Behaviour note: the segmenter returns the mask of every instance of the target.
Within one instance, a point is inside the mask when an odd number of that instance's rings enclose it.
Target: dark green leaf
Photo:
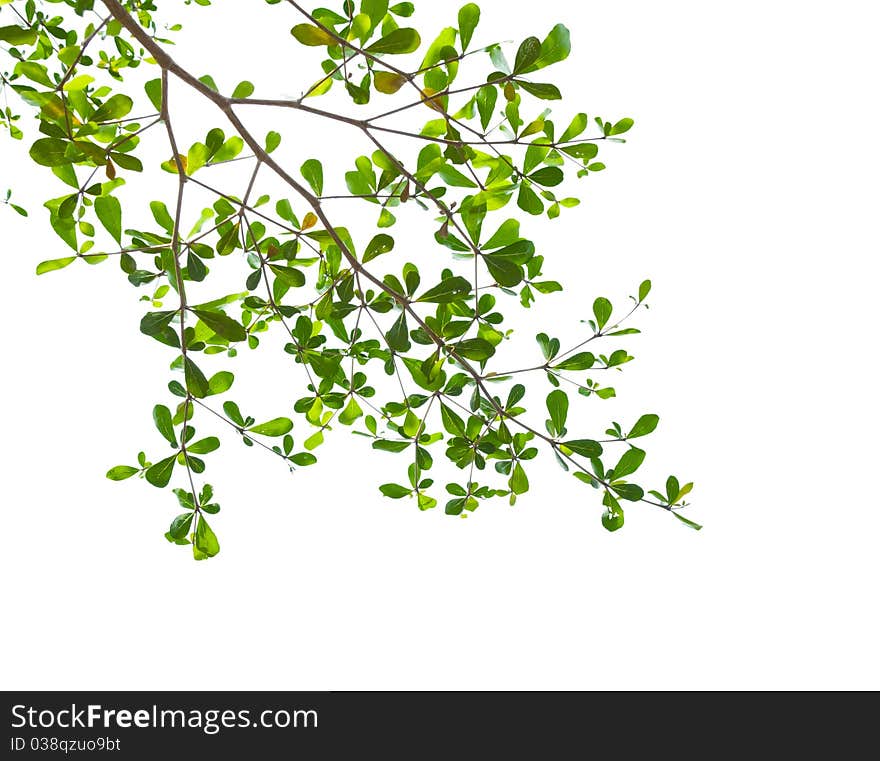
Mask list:
[[[455,354],[468,359],[482,362],[494,355],[495,351],[495,347],[484,339],[478,338],[470,338],[459,342],[454,347]]]
[[[378,234],[372,238],[365,250],[363,257],[363,262],[366,263],[385,253],[390,252],[394,247],[395,242],[393,238],[386,234]]]
[[[522,73],[530,67],[537,61],[541,51],[541,41],[536,37],[528,37],[520,45],[517,51],[513,71],[514,74]]]
[[[558,185],[563,181],[564,177],[562,170],[557,167],[545,167],[529,175],[529,179],[540,185],[552,187]]]
[[[613,470],[613,475],[615,479],[620,479],[627,475],[634,473],[641,465],[645,458],[646,453],[642,450],[637,448],[632,448],[623,454]]]
[[[140,326],[140,331],[146,335],[154,336],[160,333],[169,325],[171,321],[178,312],[176,311],[161,311],[159,312],[151,312],[147,314],[141,319]]]
[[[471,292],[472,288],[471,283],[463,277],[456,276],[444,279],[437,285],[425,292],[417,301],[443,304],[452,302],[462,300]]]
[[[566,393],[558,389],[549,393],[546,401],[547,407],[552,423],[557,435],[560,435],[564,430],[568,412],[569,405],[569,401]]]
[[[270,264],[269,268],[283,283],[289,287],[300,287],[304,285],[306,281],[305,275],[297,268],[280,265]]]
[[[172,521],[169,532],[174,539],[185,539],[189,533],[194,516],[194,512],[188,512],[179,515]]]
[[[151,484],[160,488],[164,488],[170,481],[176,461],[177,455],[175,454],[158,462],[146,470],[145,475],[146,480]]]
[[[189,393],[198,398],[203,398],[210,393],[210,389],[209,384],[205,376],[192,359],[187,356],[184,361],[184,370],[186,387]]]
[[[400,352],[405,352],[409,350],[411,346],[408,334],[406,316],[405,312],[402,312],[390,329],[386,334],[386,339],[390,348],[395,351]]]
[[[606,509],[601,518],[603,527],[612,532],[617,530],[624,525],[624,512],[618,501],[607,491],[602,502],[606,505]]]
[[[171,445],[176,447],[178,444],[170,411],[165,405],[156,405],[153,410],[153,419],[157,428],[162,435]]]
[[[596,441],[588,439],[582,439],[563,442],[563,445],[569,449],[575,454],[590,458],[594,458],[599,457],[602,453],[603,449],[600,443]]]
[[[547,83],[532,83],[521,80],[517,80],[517,84],[532,95],[538,98],[546,100],[552,100],[561,99],[561,93],[555,85]]]
[[[384,484],[379,487],[382,494],[393,499],[398,499],[411,495],[412,490],[400,485],[392,483]]]
[[[397,453],[401,452],[408,448],[413,443],[409,441],[375,440],[372,445],[373,449]]]
[[[11,45],[33,45],[36,41],[37,37],[37,33],[34,29],[24,28],[14,25],[0,27],[0,40]]]

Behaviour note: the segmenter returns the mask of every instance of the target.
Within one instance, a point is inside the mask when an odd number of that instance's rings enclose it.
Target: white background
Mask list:
[[[0,394],[3,406],[2,656],[0,684],[6,689],[683,688],[880,688],[877,598],[876,336],[878,121],[876,3],[639,1],[603,3],[484,1],[477,43],[543,34],[559,20],[572,28],[573,54],[550,72],[567,97],[559,112],[636,118],[628,144],[605,149],[608,171],[579,185],[584,204],[555,222],[528,222],[566,292],[547,300],[532,317],[544,327],[578,321],[596,294],[620,300],[645,276],[654,280],[653,308],[638,319],[645,334],[627,345],[637,357],[617,383],[620,399],[583,406],[584,423],[595,426],[656,410],[662,417],[644,469],[657,483],[671,471],[695,481],[693,517],[707,526],[693,533],[660,511],[632,506],[624,530],[609,535],[599,524],[600,507],[592,492],[548,463],[533,475],[533,491],[516,506],[486,505],[466,521],[383,499],[375,488],[396,461],[343,434],[330,437],[318,465],[291,476],[271,458],[228,441],[209,473],[225,509],[214,520],[224,551],[202,564],[161,537],[175,511],[174,498],[136,480],[114,485],[103,471],[145,447],[161,451],[148,415],[153,402],[166,399],[168,351],[136,332],[144,307],[111,263],[34,277],[35,262],[64,254],[39,205],[55,179],[20,156],[26,144],[0,143],[0,189],[13,185],[32,213],[26,222],[2,208],[5,338]],[[180,10],[187,27],[174,54],[229,86],[243,76],[295,94],[314,73],[315,57],[289,40],[294,12],[251,0]],[[235,394],[269,416],[283,412],[266,399],[296,398],[287,364]],[[294,168],[323,138],[323,123],[300,119],[289,155]],[[454,22],[457,4],[421,2],[414,25],[429,30]],[[194,140],[221,119],[190,124]],[[365,146],[342,143],[347,162]],[[239,30],[244,38],[237,51],[225,45]]]

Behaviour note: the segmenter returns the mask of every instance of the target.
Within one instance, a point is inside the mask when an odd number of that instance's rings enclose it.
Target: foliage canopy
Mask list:
[[[221,546],[206,517],[219,511],[211,485],[201,481],[208,456],[222,445],[218,436],[197,436],[199,418],[218,419],[248,446],[258,445],[294,468],[311,466],[328,431],[347,426],[377,450],[402,457],[402,478],[378,487],[390,499],[412,498],[422,511],[435,507],[443,490],[446,514],[466,516],[485,500],[504,496],[512,504],[530,488],[527,466],[542,448],[551,451],[560,467],[602,495],[602,525],[611,532],[623,526],[625,502],[658,506],[692,528],[700,527],[679,513],[692,486],[670,475],[663,487],[649,490],[633,480],[646,455],[639,441],[659,425],[655,413],[587,437],[572,421],[570,403],[586,396],[593,405],[616,394],[603,379],[634,359],[618,342],[637,332],[629,320],[645,304],[652,284],[645,279],[624,306],[596,297],[578,343],[566,349],[550,332],[539,332],[530,364],[516,369],[494,368],[496,351],[510,337],[501,308],[529,309],[538,298],[562,290],[561,283],[543,277],[544,256],[522,228],[531,216],[557,217],[580,202],[560,191],[564,181],[601,173],[600,146],[623,141],[634,121],[575,116],[567,125],[555,125],[545,103],[563,96],[546,71],[570,55],[569,29],[560,24],[513,47],[477,42],[480,8],[471,2],[428,45],[410,24],[413,3],[369,0],[307,11],[293,0],[266,0],[290,28],[291,44],[305,45],[320,62],[311,84],[298,98],[260,98],[249,80],[227,89],[180,66],[170,51],[176,26],[157,21],[168,0],[0,0],[0,46],[5,62],[1,85],[36,115],[40,134],[28,148],[32,161],[56,178],[59,195],[46,201],[50,225],[70,252],[37,265],[38,275],[81,263],[117,262],[124,276],[153,306],[140,320],[140,333],[170,348],[170,400],[153,406],[153,420],[166,449],[108,471],[112,481],[139,476],[157,488],[174,487],[181,509],[165,535],[170,542],[191,547],[196,560],[215,556]],[[321,158],[302,156],[294,167],[273,158],[284,136],[275,130],[259,137],[246,127],[242,114],[254,108],[289,109],[344,125],[369,147],[341,178],[326,176]],[[269,331],[281,331],[290,361],[303,370],[304,390],[288,414],[260,421],[230,395],[235,378],[228,367],[209,372],[211,363],[261,348]],[[392,229],[404,207],[415,207],[431,221],[432,256],[445,249],[449,265],[424,282],[419,262],[403,262]],[[173,105],[185,92],[215,105],[217,120],[201,140],[186,145]],[[126,226],[125,185],[152,170],[151,187],[173,186],[173,192],[148,204],[153,225]],[[358,241],[340,221],[340,200],[372,205],[377,233]],[[249,180],[244,188],[216,187],[213,166],[247,160]],[[232,293],[209,291],[215,269],[234,270],[241,286]],[[195,187],[214,196],[192,225],[184,200]],[[153,167],[143,146],[160,135],[171,158]],[[13,139],[24,138],[19,114],[6,104],[1,122]],[[339,90],[357,109],[321,109],[319,97]],[[491,72],[464,85],[463,70],[481,57]],[[445,455],[452,474],[440,490],[431,473]],[[285,184],[286,195],[259,193],[266,174]],[[528,422],[526,392],[538,397],[539,422]],[[387,142],[393,136],[415,147],[409,153],[392,149]],[[400,125],[415,114],[427,119],[419,129]],[[5,203],[22,216],[28,213],[6,194]],[[146,82],[135,73],[154,70]]]

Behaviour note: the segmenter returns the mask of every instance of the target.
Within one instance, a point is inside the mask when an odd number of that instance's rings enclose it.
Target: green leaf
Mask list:
[[[612,532],[617,530],[624,525],[624,512],[618,501],[607,491],[602,502],[606,505],[606,509],[602,516],[601,520],[603,527]]]
[[[248,98],[254,93],[254,85],[248,81],[242,81],[237,85],[232,94],[232,98]]]
[[[580,135],[586,128],[588,124],[588,116],[584,113],[578,113],[573,118],[569,125],[559,138],[558,143],[565,143]]]
[[[632,448],[623,454],[617,464],[613,469],[613,473],[614,479],[620,479],[635,472],[641,465],[645,458],[645,451],[637,448]]]
[[[209,384],[205,376],[192,359],[187,356],[184,361],[184,371],[187,391],[197,398],[203,398],[210,393],[210,389]]]
[[[517,205],[524,211],[533,215],[539,215],[543,212],[544,206],[540,199],[537,195],[526,182],[520,182],[517,200]]]
[[[279,417],[266,422],[249,427],[248,432],[260,435],[275,437],[282,436],[290,432],[293,428],[293,423],[289,418],[283,417]]]
[[[151,103],[157,111],[161,111],[162,101],[162,88],[161,79],[157,78],[145,83],[144,88],[147,95]]]
[[[561,150],[568,155],[583,161],[587,161],[595,157],[599,151],[598,147],[595,143],[589,142],[585,142],[563,147]]]
[[[376,440],[372,444],[373,449],[397,453],[401,452],[407,449],[412,443],[411,441]]]
[[[627,436],[627,438],[633,438],[643,436],[649,434],[655,430],[659,421],[659,416],[655,414],[646,414],[640,417]]]
[[[462,300],[471,292],[472,288],[471,283],[463,277],[456,276],[447,278],[442,281],[437,285],[425,292],[417,301],[443,304],[452,302]]]
[[[113,481],[120,481],[131,477],[139,471],[139,468],[131,466],[120,465],[112,468],[105,474],[107,478]]]
[[[621,484],[612,484],[611,487],[620,497],[629,501],[640,501],[644,496],[644,490],[639,486],[635,484]]]
[[[43,261],[37,265],[36,274],[39,275],[49,272],[62,269],[72,263],[77,257],[73,256]]]
[[[633,119],[629,118],[624,118],[615,123],[608,134],[612,136],[622,134],[630,130],[634,123]]]
[[[441,403],[441,418],[445,430],[454,436],[465,436],[465,424],[461,417],[447,406]]]
[[[266,152],[271,153],[278,148],[282,139],[281,135],[275,131],[268,131],[265,141]]]
[[[671,513],[680,521],[689,527],[697,531],[702,530],[703,526],[692,521],[684,517],[677,512]]]
[[[595,317],[598,328],[600,330],[606,325],[612,313],[612,306],[609,300],[603,297],[599,297],[594,301],[593,308],[593,313]]]
[[[561,435],[565,427],[569,405],[567,394],[563,391],[557,389],[549,393],[546,403],[553,427],[557,435]]]
[[[420,37],[418,32],[412,28],[397,28],[368,47],[366,51],[374,55],[383,54],[404,54],[414,52],[420,45]]]
[[[63,90],[67,92],[78,92],[87,88],[91,83],[95,81],[91,75],[86,74],[82,74],[68,80],[63,86]]]
[[[140,325],[140,330],[144,335],[154,336],[160,333],[169,325],[171,321],[178,312],[176,311],[164,311],[147,313],[141,320]]]
[[[562,170],[557,167],[545,167],[529,175],[529,179],[540,185],[552,187],[558,185],[563,181],[564,177]]]
[[[522,240],[483,256],[484,260],[490,273],[499,284],[508,287],[514,287],[522,281],[524,272],[521,265],[531,259],[534,253],[534,245],[529,241]]]
[[[198,525],[196,529],[193,545],[195,559],[203,559],[212,557],[218,554],[220,550],[220,546],[217,537],[205,519],[204,515],[200,515]]]
[[[94,204],[95,211],[98,218],[104,227],[116,241],[121,245],[122,232],[121,213],[121,206],[120,202],[115,196],[101,196],[95,199]]]
[[[529,72],[544,68],[567,58],[571,50],[569,30],[563,24],[557,24],[540,45],[540,51],[533,63],[526,69],[516,72],[521,73]]]
[[[171,445],[176,447],[178,444],[170,410],[165,405],[156,405],[153,410],[153,419],[157,429],[160,433]]]
[[[512,492],[518,495],[527,492],[529,488],[529,482],[526,474],[521,464],[518,461],[514,466],[512,474],[509,483]]]
[[[388,0],[362,0],[361,5],[361,12],[370,18],[371,29],[377,28],[388,12]]]
[[[400,499],[409,496],[412,492],[412,490],[398,484],[388,483],[389,484],[384,484],[379,487],[384,496],[394,499]]]
[[[645,280],[640,284],[639,291],[639,302],[642,302],[648,295],[651,289],[651,285],[652,285],[650,280]]]
[[[590,369],[595,364],[595,356],[590,352],[580,352],[566,359],[554,366],[554,369],[573,371],[577,371]]]
[[[496,87],[491,85],[487,85],[479,88],[475,97],[478,110],[480,117],[481,125],[484,130],[488,127],[494,112],[497,101],[498,91]]]
[[[0,27],[0,40],[11,45],[32,45],[36,42],[37,36],[36,30],[28,28],[24,28],[14,25]]]
[[[221,312],[214,312],[201,309],[193,309],[194,314],[211,329],[218,335],[230,341],[238,342],[247,340],[247,333],[244,327],[240,323]]]
[[[373,78],[376,90],[385,94],[393,94],[400,90],[402,86],[407,82],[406,78],[394,72],[374,71]]]
[[[453,347],[456,355],[469,359],[482,362],[493,356],[495,352],[495,347],[483,338],[470,338],[459,342]]]
[[[390,329],[386,334],[386,339],[389,346],[392,350],[399,352],[405,352],[409,350],[411,346],[408,334],[406,316],[405,312],[402,312]]]
[[[170,526],[169,532],[174,539],[185,539],[189,533],[194,516],[194,512],[188,512],[179,515],[174,518]]]
[[[151,484],[159,488],[164,488],[170,481],[177,458],[177,453],[171,456],[162,460],[148,468],[145,473],[146,480]]]
[[[321,162],[316,159],[308,159],[301,166],[300,171],[302,175],[317,196],[321,195],[323,191],[323,168]]]
[[[133,105],[132,99],[126,95],[122,94],[117,94],[112,96],[99,107],[89,118],[89,120],[96,123],[113,121],[121,119],[129,114]]]
[[[395,242],[391,236],[386,234],[378,234],[372,238],[367,246],[363,256],[363,262],[366,263],[385,253],[389,252],[394,248]]]
[[[291,34],[302,44],[309,46],[328,46],[337,44],[337,40],[332,36],[318,27],[308,24],[300,24],[295,26],[291,30]]]
[[[217,450],[220,446],[219,438],[211,436],[190,444],[187,444],[187,452],[195,454],[207,454]]]
[[[530,67],[538,60],[541,50],[541,41],[536,37],[527,37],[520,45],[517,51],[513,71],[514,74],[522,73]]]
[[[304,285],[306,281],[304,273],[294,267],[290,267],[279,265],[270,264],[269,268],[283,283],[289,287],[300,287]]]
[[[480,18],[480,9],[475,3],[468,3],[459,10],[458,15],[458,24],[461,43],[462,51],[466,50],[472,38],[473,33],[479,22]]]
[[[354,396],[352,396],[344,410],[340,413],[338,418],[340,422],[345,425],[350,425],[358,418],[363,415],[363,411]]]
[[[66,157],[67,148],[70,144],[66,141],[58,138],[42,138],[35,141],[31,147],[29,153],[34,162],[42,166],[53,167],[72,163],[73,159]]]
[[[220,371],[212,376],[209,380],[209,395],[215,395],[226,392],[233,385],[234,379],[233,373],[228,371]]]
[[[533,83],[520,80],[516,80],[519,86],[532,95],[540,99],[547,100],[554,100],[561,99],[562,95],[557,86],[547,83]]]
[[[596,441],[588,439],[580,439],[563,442],[563,446],[566,447],[575,454],[589,458],[597,458],[602,454],[603,449],[600,443]]]

